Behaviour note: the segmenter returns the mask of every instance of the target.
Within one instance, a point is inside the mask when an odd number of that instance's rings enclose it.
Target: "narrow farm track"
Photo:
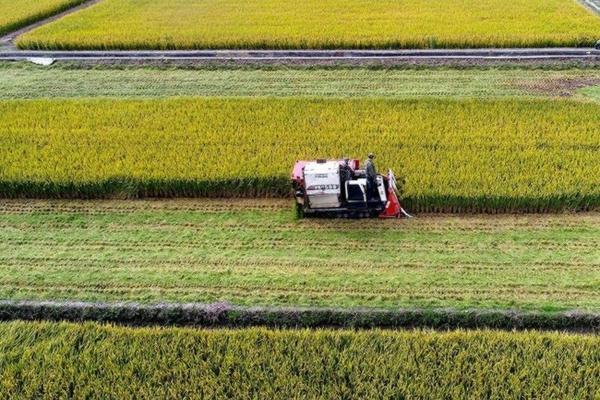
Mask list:
[[[403,307],[512,308],[537,311],[580,309],[590,311],[598,310],[600,303],[600,214],[591,213],[544,215],[466,216],[422,215],[412,220],[293,220],[291,202],[284,200],[222,200],[129,201],[0,201],[0,297],[12,300],[28,300],[172,302],[180,303],[225,301],[246,306],[367,307],[390,308]]]
[[[600,61],[600,50],[591,48],[515,48],[513,49],[450,49],[428,50],[270,50],[184,50],[162,51],[52,51],[0,49],[0,61],[20,61],[35,58],[45,58],[63,61],[79,61],[103,63],[113,61],[133,62],[139,64],[165,61],[204,62],[208,61],[221,62],[234,61],[260,63],[295,61],[305,64],[329,62],[344,62],[379,61],[399,64],[416,61],[440,62],[461,60],[480,61],[499,61],[503,62],[544,60],[569,61],[583,60],[595,63]]]

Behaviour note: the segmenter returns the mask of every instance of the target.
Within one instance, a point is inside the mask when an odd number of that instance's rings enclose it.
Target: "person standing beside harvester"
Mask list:
[[[369,153],[368,158],[365,163],[365,171],[367,182],[367,195],[368,201],[374,197],[374,192],[376,187],[376,183],[377,171],[374,162],[375,155],[373,153]]]
[[[343,163],[340,167],[341,192],[343,195],[343,197],[347,199],[346,182],[352,180],[354,177],[354,172],[349,164],[350,159],[344,156]]]

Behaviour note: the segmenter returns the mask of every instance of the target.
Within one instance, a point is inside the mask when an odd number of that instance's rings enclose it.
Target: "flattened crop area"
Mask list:
[[[591,46],[597,40],[600,29],[600,18],[575,0],[515,0],[508,2],[501,0],[445,0],[430,2],[419,0],[306,0],[301,2],[290,0],[212,0],[200,1],[178,0],[105,0],[89,9],[69,16],[20,37],[17,44],[23,48],[78,49],[127,49],[290,48],[464,48],[487,47],[552,47]]]
[[[472,217],[426,216],[402,221],[294,220],[290,202],[278,200],[179,200],[175,201],[104,201],[84,202],[62,201],[3,201],[0,207],[0,297],[5,299],[170,302],[206,302],[225,301],[242,305],[326,306],[338,307],[456,307],[515,308],[533,310],[598,309],[600,301],[600,215],[596,213],[573,215]]]
[[[45,100],[0,102],[0,197],[52,197],[90,198],[115,197],[169,197],[290,196],[289,174],[296,159],[338,158],[345,154],[360,157],[375,151],[380,171],[390,168],[406,179],[404,202],[410,211],[489,212],[579,210],[596,209],[600,204],[600,104],[545,100],[391,100],[369,99],[342,100],[282,99],[207,99],[125,100]]]

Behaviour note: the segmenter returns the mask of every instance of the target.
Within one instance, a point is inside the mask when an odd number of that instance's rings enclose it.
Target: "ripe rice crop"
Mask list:
[[[82,3],[85,0],[0,0],[0,35],[13,31],[37,21],[45,18]]]
[[[407,180],[404,202],[412,211],[541,211],[597,208],[600,202],[600,105],[561,101],[341,100],[261,99],[171,99],[167,100],[61,100],[7,101],[0,103],[0,194],[4,197],[66,197],[281,196],[290,195],[289,175],[295,160],[321,157],[338,158],[345,154],[360,157],[374,150],[379,168],[390,167]]]
[[[230,330],[225,329],[201,330],[182,328],[131,328],[93,324],[11,322],[0,324],[0,392],[6,398],[34,399],[79,398],[129,399],[151,398],[172,399],[186,398],[245,399],[257,398],[286,399],[325,398],[329,399],[420,398],[474,399],[489,398],[594,398],[600,389],[598,362],[600,355],[600,336],[558,333],[478,331],[452,331],[448,332],[414,331],[282,330],[252,329]]]
[[[600,38],[600,18],[574,0],[440,0],[433,2],[418,0],[300,0],[210,0],[200,1],[178,0],[104,0],[97,5],[26,34],[18,40],[19,47],[37,49],[141,49],[290,48],[445,48],[590,46]]]

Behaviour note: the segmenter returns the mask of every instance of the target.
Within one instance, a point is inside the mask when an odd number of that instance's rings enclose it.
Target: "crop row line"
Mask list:
[[[188,239],[174,240],[166,239],[141,241],[134,239],[119,238],[112,241],[105,241],[94,239],[67,239],[9,238],[4,238],[4,243],[13,246],[25,246],[30,245],[72,249],[76,247],[89,249],[96,248],[108,248],[140,252],[148,250],[167,249],[192,250],[201,248],[243,250],[288,250],[301,249],[347,251],[365,251],[406,252],[422,250],[441,250],[445,252],[454,251],[472,251],[472,247],[467,243],[438,243],[434,242],[416,243],[406,241],[398,242],[367,242],[356,240],[347,240],[343,242],[327,243],[317,240],[311,240],[303,239],[295,242],[285,238],[239,240],[239,238],[224,236],[221,241],[214,238],[202,240],[192,240]],[[563,250],[567,248],[573,250],[595,250],[599,248],[600,242],[592,240],[584,242],[579,242],[575,239],[563,242],[538,239],[520,243],[510,243],[511,249],[534,247],[539,250]]]
[[[385,262],[373,260],[360,262],[355,262],[351,260],[338,261],[332,260],[287,260],[279,258],[263,259],[259,257],[253,257],[242,260],[230,259],[219,260],[212,258],[192,258],[162,259],[120,258],[103,256],[96,259],[90,256],[74,257],[66,257],[62,255],[57,257],[27,257],[15,255],[10,257],[0,257],[0,269],[8,267],[24,267],[26,264],[29,270],[37,266],[46,270],[50,267],[62,267],[80,271],[82,266],[89,267],[102,267],[112,271],[121,269],[125,270],[144,269],[181,271],[179,272],[196,271],[201,264],[203,271],[219,271],[233,269],[238,273],[241,268],[249,269],[259,268],[264,272],[269,270],[306,271],[321,270],[326,267],[329,272],[338,271],[350,271],[357,268],[363,268],[367,271],[376,270],[381,273],[388,271],[396,272],[399,268],[406,269],[415,269],[440,270],[489,271],[498,272],[515,270],[514,262],[505,261],[465,260],[449,263],[440,262],[434,263],[408,261],[394,262]],[[588,270],[593,271],[600,267],[600,263],[574,260],[566,261],[551,261],[531,261],[526,264],[527,270],[539,272],[546,272],[564,269],[570,271],[576,270],[581,271]]]
[[[136,283],[129,285],[119,285],[112,282],[100,283],[71,283],[67,286],[61,285],[51,285],[46,282],[24,282],[4,279],[0,283],[0,287],[4,288],[17,289],[25,289],[29,291],[44,292],[51,289],[70,293],[76,289],[84,289],[89,292],[112,292],[119,293],[152,292],[189,294],[196,293],[229,293],[239,295],[246,293],[278,293],[285,296],[289,296],[295,293],[313,297],[327,297],[333,295],[340,295],[351,296],[355,298],[367,298],[396,299],[406,297],[413,299],[449,299],[464,298],[475,295],[480,296],[485,295],[490,296],[512,298],[523,295],[542,297],[553,297],[557,295],[571,299],[587,299],[596,295],[598,290],[594,287],[572,287],[551,289],[546,286],[536,287],[515,284],[502,286],[495,284],[484,287],[480,285],[476,287],[463,287],[456,289],[450,286],[425,286],[408,289],[404,287],[379,287],[371,291],[361,290],[361,287],[328,287],[323,285],[312,287],[305,284],[297,286],[277,286],[272,282],[266,282],[262,285],[252,284],[238,284],[223,285],[214,283],[200,284],[202,283],[187,284],[183,283],[173,284],[164,283],[160,285],[153,283],[148,284]]]

